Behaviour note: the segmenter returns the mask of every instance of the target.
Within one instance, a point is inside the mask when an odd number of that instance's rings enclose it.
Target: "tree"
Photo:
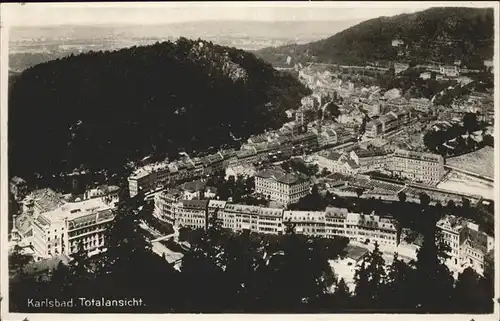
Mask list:
[[[451,297],[453,289],[453,279],[447,266],[443,263],[444,258],[439,257],[444,254],[441,251],[443,242],[435,238],[439,233],[436,228],[435,222],[428,221],[423,230],[424,238],[422,246],[417,253],[417,261],[413,263],[416,269],[412,279],[411,290],[410,292],[415,294],[415,303],[417,308],[423,312],[431,313],[451,311]]]
[[[331,118],[337,118],[340,114],[339,106],[332,102],[328,104],[325,109],[329,114]]]
[[[478,129],[478,125],[477,116],[475,113],[466,113],[463,118],[464,129],[465,128],[467,132],[467,133],[471,133],[477,130]]]
[[[378,243],[375,243],[375,248],[363,261],[362,266],[355,272],[356,287],[355,291],[356,295],[356,300],[361,304],[368,309],[380,309],[383,301],[383,297],[385,289],[385,279],[386,273],[384,268],[385,266],[385,262],[379,249]]]
[[[343,278],[341,278],[337,283],[335,291],[333,295],[333,299],[334,301],[333,303],[337,311],[339,310],[342,311],[342,310],[350,308],[352,296]]]
[[[473,269],[469,267],[459,274],[453,294],[454,311],[458,313],[491,313],[492,303],[492,298],[482,285],[484,284],[482,277],[477,274]]]
[[[406,193],[405,193],[402,191],[401,190],[398,194],[398,198],[401,203],[405,203],[407,198]]]
[[[395,252],[392,264],[390,266],[387,274],[386,287],[385,289],[383,306],[394,311],[407,311],[413,307],[412,300],[413,296],[409,293],[409,281],[411,277],[412,269],[408,265],[398,258],[398,254]]]
[[[429,207],[430,201],[430,197],[425,193],[420,193],[419,196],[421,206],[423,209],[427,209]]]
[[[92,284],[92,281],[94,275],[87,252],[84,248],[83,242],[79,242],[77,252],[72,255],[72,260],[71,260],[67,270],[69,274],[68,277],[68,282],[67,286],[74,290],[78,289],[78,293],[83,296],[91,294],[91,287],[88,286]],[[64,279],[65,268],[59,272]]]
[[[33,258],[30,256],[23,253],[23,249],[18,245],[16,244],[11,254],[9,255],[8,260],[9,270],[17,274],[18,277],[23,277],[24,275],[24,269],[26,265],[32,262]]]
[[[448,214],[453,215],[451,214],[455,213],[456,206],[454,201],[453,200],[449,200],[447,203],[446,210]]]

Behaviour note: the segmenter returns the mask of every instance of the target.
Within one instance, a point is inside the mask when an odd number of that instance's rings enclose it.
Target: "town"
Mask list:
[[[58,36],[52,40],[67,47],[62,56],[76,44],[79,53],[37,64],[25,70],[13,68],[9,80],[9,209],[7,217],[8,242],[9,312],[149,313],[399,313],[491,313],[494,306],[495,198],[495,123],[493,43],[493,10],[476,8],[431,8],[422,11],[366,20],[326,38],[307,42],[292,32],[272,48],[263,44],[278,42],[264,35],[252,37],[231,27],[231,37],[217,35],[215,40],[168,36],[167,41],[151,36],[102,36],[102,50],[86,52],[85,39]],[[24,43],[45,52],[47,48],[39,38]],[[114,50],[129,38],[135,45]],[[54,309],[52,302],[72,302]],[[14,45],[13,57],[23,58]]]
[[[143,221],[143,227],[153,233],[156,253],[167,257],[179,267],[182,255],[161,244],[159,240],[178,235],[179,228],[206,229],[214,212],[225,229],[277,235],[284,233],[286,221],[295,224],[297,233],[321,238],[348,237],[351,248],[365,248],[364,253],[377,243],[388,258],[395,252],[408,259],[416,259],[418,244],[405,242],[396,220],[386,213],[355,213],[339,207],[328,207],[324,210],[292,210],[288,208],[311,193],[313,186],[338,197],[377,199],[381,202],[396,202],[403,193],[408,201],[418,202],[421,193],[429,194],[432,204],[452,202],[457,205],[466,202],[473,205],[491,207],[493,202],[493,185],[492,165],[489,173],[475,171],[468,162],[455,161],[467,155],[447,158],[427,150],[423,141],[425,132],[462,124],[465,115],[472,114],[487,125],[467,134],[476,147],[470,153],[487,152],[492,161],[492,147],[477,147],[492,135],[493,103],[492,97],[473,92],[448,107],[436,106],[428,99],[404,99],[395,88],[383,94],[378,86],[360,87],[317,65],[304,66],[294,65],[299,77],[314,93],[302,99],[302,106],[296,110],[287,110],[288,121],[280,129],[249,137],[239,150],[225,149],[213,154],[194,156],[183,153],[175,160],[151,164],[146,157],[128,178],[128,188],[131,198],[140,194],[155,205],[151,219],[173,227],[171,235],[163,235]],[[81,195],[59,195],[50,189],[35,190],[27,194],[24,181],[17,177],[11,180],[12,192],[21,203],[22,208],[12,229],[11,246],[19,245],[37,261],[50,260],[61,255],[70,256],[77,251],[80,240],[91,255],[105,249],[104,232],[111,222],[118,199],[118,186],[106,186],[90,190]],[[480,230],[474,220],[447,215],[438,222],[438,228],[442,230],[452,247],[448,264],[455,276],[469,266],[482,275],[485,260],[492,259],[494,237]],[[260,205],[252,205],[228,195],[222,198],[216,187],[207,185],[207,179],[222,171],[225,180],[238,178],[253,179],[250,194]],[[459,67],[431,67],[419,76],[425,79],[432,71],[442,78],[457,80],[460,76]],[[464,180],[463,186],[474,184],[478,187],[471,192],[465,188],[452,190],[440,187],[454,177]],[[283,168],[283,164],[290,161],[309,171]],[[408,64],[394,64],[397,73],[408,69]],[[353,269],[349,275],[341,275],[352,285]],[[452,138],[443,144],[453,150]],[[490,68],[492,63],[485,60],[485,66]]]

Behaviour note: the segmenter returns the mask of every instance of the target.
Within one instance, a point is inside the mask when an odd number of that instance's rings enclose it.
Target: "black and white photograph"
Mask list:
[[[58,314],[49,320],[68,320],[67,314],[256,314],[255,318],[269,314],[336,314],[433,315],[440,319],[452,314],[466,316],[465,320],[499,320],[498,243],[495,239],[498,187],[497,141],[499,4],[495,2],[321,2],[10,3],[1,5],[1,140],[1,320],[36,320],[35,315]]]

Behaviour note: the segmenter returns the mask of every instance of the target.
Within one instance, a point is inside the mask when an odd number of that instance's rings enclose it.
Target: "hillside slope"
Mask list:
[[[493,9],[461,8],[447,8],[434,8],[411,14],[404,14],[391,17],[380,17],[363,22],[340,32],[326,39],[302,45],[290,45],[273,48],[265,48],[259,51],[258,55],[267,61],[276,64],[282,64],[289,55],[296,61],[315,61],[327,63],[352,64],[363,64],[370,62],[409,61],[451,63],[457,60],[472,68],[483,65],[483,60],[493,58],[494,26]],[[397,46],[392,45],[392,40],[402,40],[401,45]]]
[[[289,74],[282,74],[263,61],[244,51],[220,46],[201,40],[193,41],[181,38],[175,42],[165,42],[143,47],[134,47],[112,52],[92,52],[47,62],[28,69],[18,76],[9,93],[9,155],[10,175],[30,176],[35,173],[46,176],[81,168],[96,171],[102,169],[112,170],[130,160],[136,160],[152,153],[158,158],[175,156],[180,149],[201,151],[211,147],[215,148],[234,142],[231,136],[242,137],[281,125],[285,118],[284,110],[297,107],[308,90]]]

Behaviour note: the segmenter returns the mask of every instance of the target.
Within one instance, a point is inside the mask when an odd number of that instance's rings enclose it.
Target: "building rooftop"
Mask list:
[[[256,173],[256,176],[266,179],[272,179],[278,182],[289,185],[307,181],[309,178],[305,175],[301,173],[288,173],[281,169],[277,168],[271,169],[266,169]]]
[[[346,208],[326,207],[325,213],[326,217],[335,218],[341,218],[345,219],[347,217],[348,211]]]
[[[56,192],[49,188],[42,189],[36,190],[30,193],[25,199],[25,201],[33,201],[38,208],[39,208],[40,212],[47,212],[55,209],[61,206],[65,203],[61,198]]]
[[[236,153],[237,158],[244,158],[252,156],[256,154],[255,148],[251,150],[241,150],[237,152]]]
[[[356,246],[348,245],[346,248],[346,257],[350,258],[356,261],[357,262],[364,258],[365,256],[369,254],[369,250],[368,249]]]
[[[394,153],[394,156],[409,158],[434,162],[439,162],[443,160],[442,156],[437,154],[428,153],[412,151],[400,149],[396,149]]]
[[[351,151],[353,152],[360,158],[366,157],[383,156],[388,154],[385,150],[378,148],[368,150],[358,149]]]
[[[181,189],[185,191],[192,192],[201,191],[199,190],[204,190],[207,184],[206,181],[200,180],[195,180],[197,181],[193,181],[187,182],[181,185],[180,188]]]
[[[482,251],[480,252],[485,253],[487,252],[487,248],[488,238],[486,234],[480,232],[475,230],[468,227],[464,227],[460,232],[460,244],[462,244],[467,241],[469,242],[470,246],[476,249]]]
[[[59,256],[48,259],[42,260],[35,262],[29,264],[24,267],[24,272],[30,276],[33,276],[50,272],[56,269],[60,263],[67,265],[71,259],[64,254],[59,255]]]
[[[195,209],[204,210],[207,208],[209,200],[182,200],[181,202],[183,205],[183,207],[188,208]]]
[[[71,203],[67,203],[51,211],[44,213],[39,223],[44,224],[46,220],[50,223],[59,221],[63,221],[64,219],[73,220],[77,218],[82,217],[89,215],[95,214],[102,211],[109,210],[113,208],[110,204],[99,198],[94,198],[79,202]]]
[[[283,209],[277,208],[260,207],[259,214],[260,216],[275,217],[282,217],[283,213]]]
[[[227,203],[226,201],[216,200],[209,200],[208,207],[211,208],[223,208],[225,207]]]
[[[247,205],[237,204],[233,204],[227,203],[224,209],[224,211],[229,212],[246,214],[251,215],[257,215],[261,209],[257,206]]]

